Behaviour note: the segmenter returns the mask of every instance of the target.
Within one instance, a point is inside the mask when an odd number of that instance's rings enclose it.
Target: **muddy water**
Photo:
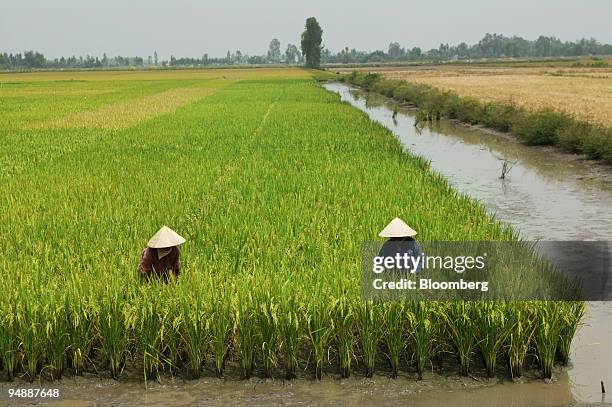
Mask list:
[[[39,403],[44,405],[60,407],[91,406],[160,406],[243,406],[264,405],[268,406],[285,405],[320,406],[396,406],[405,405],[429,407],[441,405],[464,407],[479,405],[489,405],[523,407],[553,407],[572,404],[572,398],[566,374],[561,374],[557,382],[550,384],[538,381],[520,384],[509,383],[479,382],[457,376],[452,377],[426,376],[425,380],[418,382],[410,377],[362,379],[357,378],[341,380],[326,377],[320,382],[308,379],[288,381],[252,379],[248,381],[209,379],[194,381],[185,381],[178,379],[166,379],[163,384],[151,383],[146,391],[140,381],[118,383],[109,379],[77,378],[64,379],[60,384],[53,384],[60,389],[60,400],[19,400],[6,398],[6,383],[0,385],[4,397],[0,396],[0,406],[8,406]]]
[[[425,157],[431,161],[431,167],[442,174],[459,190],[480,201],[501,220],[515,225],[527,240],[612,240],[612,170],[602,165],[547,149],[525,146],[510,137],[444,120],[434,126],[418,130],[414,125],[414,110],[403,108],[385,98],[355,90],[340,84],[326,84],[326,89],[339,93],[342,99],[364,111],[373,119],[388,127],[408,151]],[[585,402],[601,402],[600,380],[612,387],[612,302],[590,302],[589,314],[575,340],[568,385],[575,400]],[[504,179],[500,179],[503,159],[515,163]],[[535,406],[539,399],[532,400]],[[398,112],[394,119],[393,110]]]

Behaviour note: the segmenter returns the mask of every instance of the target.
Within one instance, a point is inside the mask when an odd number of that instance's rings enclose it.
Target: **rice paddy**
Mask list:
[[[57,378],[92,371],[118,378],[137,368],[145,381],[161,373],[197,378],[208,373],[218,376],[312,377],[412,373],[419,379],[442,360],[453,360],[443,368],[467,374],[520,376],[525,369],[538,369],[549,378],[555,363],[567,363],[571,342],[584,310],[584,303],[554,302],[374,302],[360,299],[360,243],[373,239],[389,220],[399,215],[411,224],[423,240],[517,240],[518,232],[496,221],[479,203],[455,192],[443,177],[430,171],[426,160],[405,153],[390,132],[315,83],[311,72],[297,69],[243,70],[142,72],[9,74],[0,76],[0,193],[4,203],[0,212],[0,247],[4,280],[0,293],[0,363],[4,378]],[[165,223],[188,239],[181,252],[183,267],[180,278],[166,283],[141,284],[136,270],[140,254],[149,237]]]

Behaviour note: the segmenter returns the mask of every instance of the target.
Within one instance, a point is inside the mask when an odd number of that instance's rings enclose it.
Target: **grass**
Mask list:
[[[485,317],[492,309],[511,322],[515,304],[499,307],[482,303],[367,302],[360,298],[360,242],[374,239],[381,228],[396,215],[407,220],[425,240],[517,240],[517,232],[495,220],[480,204],[458,193],[421,158],[406,154],[390,132],[318,85],[305,70],[252,70],[197,72],[91,72],[2,75],[2,109],[0,135],[0,193],[4,200],[0,215],[0,269],[5,277],[0,293],[0,360],[5,377],[50,378],[91,371],[121,379],[127,367],[141,369],[145,381],[163,372],[195,378],[210,373],[227,376],[230,368],[246,378],[254,374],[276,377],[340,375],[411,372],[423,377],[442,352],[463,353],[458,359],[469,368],[483,353],[503,361],[515,347],[517,324],[509,322],[493,333]],[[65,128],[30,124],[103,110],[141,98],[191,86],[198,80],[215,90],[168,110],[157,110],[123,126],[85,126],[67,119]],[[135,270],[145,241],[164,223],[188,239],[181,252],[183,267],[180,279],[142,285]],[[553,330],[531,337],[519,334],[518,338],[542,356],[544,373],[561,348],[566,353],[581,315],[579,308],[558,303]],[[529,315],[520,325],[532,329],[552,317],[544,303],[529,303],[519,308]],[[482,329],[475,329],[465,321],[450,328],[456,312],[481,317]],[[388,361],[391,368],[381,367],[376,361]],[[74,98],[81,90],[89,99]]]

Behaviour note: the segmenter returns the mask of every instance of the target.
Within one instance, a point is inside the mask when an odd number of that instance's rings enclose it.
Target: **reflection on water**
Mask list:
[[[415,111],[402,108],[382,97],[352,89],[342,84],[325,84],[326,89],[339,93],[342,99],[364,111],[374,120],[379,122],[391,130],[407,150],[430,160],[432,169],[441,173],[459,190],[480,201],[501,220],[515,225],[527,240],[612,240],[612,172],[590,162],[577,160],[539,148],[522,145],[511,138],[446,121],[418,130],[414,125]],[[612,387],[612,303],[591,302],[585,324],[576,337],[569,376],[574,396],[577,400],[588,402],[601,402],[600,380],[606,382],[608,389]],[[504,160],[515,164],[504,180],[500,178]],[[535,403],[541,400],[531,399]]]

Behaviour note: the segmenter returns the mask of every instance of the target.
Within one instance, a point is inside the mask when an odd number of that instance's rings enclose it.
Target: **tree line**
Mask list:
[[[322,59],[324,63],[357,63],[403,61],[436,61],[467,60],[487,58],[536,58],[559,57],[571,57],[605,55],[612,55],[612,44],[603,44],[594,39],[582,39],[575,41],[562,41],[555,37],[540,36],[535,40],[529,40],[516,36],[508,37],[501,34],[493,34],[487,33],[481,40],[471,46],[463,42],[456,45],[441,44],[436,48],[425,51],[418,47],[403,47],[397,42],[390,42],[387,51],[378,50],[373,52],[360,51],[346,47],[335,54],[326,49],[323,50]]]
[[[169,60],[160,61],[156,51],[145,59],[141,57],[127,57],[117,56],[110,58],[104,53],[101,58],[88,55],[86,57],[76,56],[56,58],[52,60],[46,59],[42,53],[35,51],[28,51],[16,54],[0,53],[0,69],[10,70],[29,69],[61,69],[131,67],[186,67],[220,65],[297,64],[305,63],[306,67],[319,68],[321,57],[322,30],[315,17],[311,17],[306,20],[305,30],[301,38],[301,52],[296,45],[288,43],[285,51],[281,53],[281,42],[276,38],[272,39],[269,44],[267,54],[250,56],[238,50],[232,53],[228,50],[225,58],[210,58],[206,52],[201,58],[182,57],[178,59],[172,55]]]
[[[444,61],[510,57],[517,58],[572,57],[582,56],[612,55],[612,44],[603,44],[592,38],[573,41],[562,41],[555,37],[541,36],[535,40],[529,40],[516,36],[509,37],[499,34],[487,34],[477,43],[470,45],[463,42],[456,45],[442,44],[437,48],[424,51],[419,47],[402,47],[399,42],[390,42],[387,51],[379,50],[373,52],[361,51],[347,47],[335,53],[321,45],[323,31],[315,18],[311,17],[306,20],[305,29],[301,38],[300,48],[294,44],[288,43],[284,51],[279,40],[275,38],[270,41],[266,54],[250,56],[238,50],[232,52],[228,51],[224,57],[210,57],[205,53],[199,58],[171,56],[169,60],[159,60],[157,52],[145,58],[139,56],[127,57],[120,56],[108,57],[105,53],[101,57],[88,55],[78,57],[74,56],[48,59],[40,52],[30,51],[14,54],[0,53],[0,69],[10,70],[27,69],[53,69],[143,67],[185,67],[235,65],[289,64],[303,64],[314,69],[322,63],[359,63],[405,61]]]

